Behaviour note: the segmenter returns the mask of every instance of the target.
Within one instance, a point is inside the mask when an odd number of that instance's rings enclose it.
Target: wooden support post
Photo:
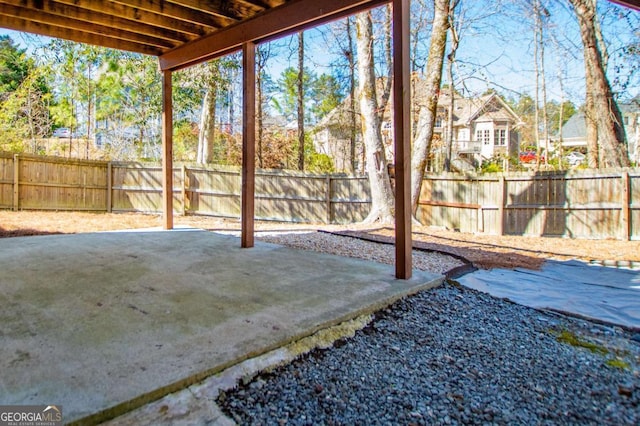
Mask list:
[[[409,0],[393,0],[393,46],[394,136],[395,160],[395,200],[396,266],[396,279],[410,279],[412,275],[411,193],[410,188],[411,159],[410,144],[411,127],[410,118],[410,82],[409,21],[410,17]]]
[[[110,213],[112,212],[112,207],[113,201],[112,203],[113,180],[113,176],[112,163],[110,160],[107,165],[107,185],[106,204],[107,212]]]
[[[163,101],[162,124],[162,179],[163,191],[162,195],[163,217],[163,226],[165,230],[173,229],[173,128],[172,105],[172,71],[162,71],[162,95]]]
[[[254,246],[255,187],[255,149],[256,129],[255,124],[256,99],[255,86],[256,82],[255,69],[255,58],[256,48],[253,42],[243,43],[243,143],[242,166],[241,229],[241,248],[249,248]]]
[[[629,241],[631,238],[631,202],[629,174],[628,171],[623,171],[621,177],[621,183],[622,187],[621,196],[621,219],[622,235],[622,239]]]
[[[20,175],[19,168],[19,155],[15,153],[13,164],[14,170],[13,168],[14,174],[13,181],[13,210],[18,212],[19,208],[19,179]]]

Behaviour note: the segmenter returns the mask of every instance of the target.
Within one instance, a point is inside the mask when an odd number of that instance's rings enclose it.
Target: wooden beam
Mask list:
[[[353,14],[373,7],[388,3],[389,0],[325,0],[321,2],[313,0],[293,0],[283,5],[267,11],[255,17],[228,27],[167,52],[160,57],[160,67],[164,70],[177,70],[240,50],[243,44],[248,42],[259,43]]]
[[[393,0],[393,79],[394,101],[393,105],[394,121],[395,179],[395,190],[396,278],[401,279],[411,279],[412,272],[411,191],[410,192],[411,154],[410,137],[411,133],[410,110],[410,53],[409,48],[410,38],[409,27],[410,11],[409,0]]]
[[[287,2],[284,0],[236,0],[240,3],[252,5],[263,9],[267,9],[277,7]]]
[[[264,9],[269,9],[280,6],[286,3],[286,0],[236,0],[237,2],[250,5]]]
[[[640,1],[638,0],[609,0],[612,2],[635,10],[639,10],[640,12]]]
[[[104,0],[56,0],[57,3],[62,3],[70,5],[77,5],[77,7],[88,11],[101,12],[129,21],[134,25],[142,23],[155,27],[159,30],[166,29],[168,25],[174,31],[194,36],[201,36],[211,32],[213,28],[175,19],[171,20],[167,20],[164,16],[136,8],[132,8],[121,4],[110,2],[107,9]]]
[[[4,4],[27,9],[28,11],[26,16],[30,16],[33,11],[39,11],[51,15],[48,20],[54,24],[59,21],[63,27],[70,27],[72,22],[64,22],[69,19],[83,21],[116,29],[120,29],[135,28],[135,32],[141,34],[171,41],[183,43],[195,39],[195,35],[149,25],[143,22],[136,22],[99,11],[94,11],[87,9],[50,0],[43,1],[39,0],[0,0],[0,8]]]
[[[62,28],[46,24],[35,22],[25,19],[0,15],[0,27],[8,29],[36,34],[78,42],[122,50],[157,56],[162,53],[162,49],[143,44],[119,39],[106,35],[101,35],[83,32],[66,28]]]
[[[248,248],[254,246],[255,188],[255,150],[256,128],[255,120],[256,116],[256,79],[255,60],[256,48],[254,43],[248,42],[243,45],[243,143],[242,166],[241,231],[241,248]]]
[[[232,24],[237,21],[231,18],[211,15],[202,13],[196,10],[166,1],[132,0],[113,0],[108,3],[119,3],[129,7],[154,13],[173,19],[180,20],[192,23],[218,28],[224,27]],[[108,10],[108,6],[106,1],[104,8]]]
[[[172,2],[198,11],[202,13],[209,14],[226,19],[231,19],[235,21],[240,21],[253,16],[258,13],[263,12],[265,8],[252,3],[236,0],[232,1],[222,0],[210,0],[206,1],[198,0],[169,0]]]
[[[162,196],[163,214],[163,226],[165,230],[173,229],[173,138],[172,83],[172,71],[163,71],[162,76],[162,95],[163,101],[162,124],[162,178],[163,192]]]
[[[16,18],[32,22],[70,30],[78,31],[89,34],[94,34],[101,37],[106,36],[129,42],[138,43],[158,48],[165,49],[175,47],[176,43],[166,40],[153,37],[122,29],[96,24],[89,21],[85,21],[54,15],[36,10],[13,6],[2,2],[0,9],[0,15]]]

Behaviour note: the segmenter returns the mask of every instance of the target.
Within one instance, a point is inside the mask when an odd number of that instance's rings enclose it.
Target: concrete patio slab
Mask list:
[[[96,423],[118,415],[199,381],[230,366],[351,318],[374,311],[406,295],[441,284],[443,277],[415,270],[412,280],[395,280],[393,266],[312,252],[299,251],[272,244],[258,243],[251,249],[240,249],[239,238],[198,230],[104,233],[0,239],[0,404],[35,404],[62,405],[65,422]]]

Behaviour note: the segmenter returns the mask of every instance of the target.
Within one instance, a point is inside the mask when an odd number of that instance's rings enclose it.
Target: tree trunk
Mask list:
[[[349,125],[350,129],[349,133],[350,141],[350,159],[351,173],[356,173],[357,166],[356,149],[357,136],[356,125],[356,109],[355,107],[356,85],[355,72],[356,74],[355,55],[355,51],[351,26],[351,18],[349,17],[346,22],[347,26],[346,30],[348,39],[348,51],[344,53],[346,54],[349,66]]]
[[[591,102],[587,102],[588,109],[585,113],[588,122],[590,118],[594,122],[597,133],[597,145],[601,154],[599,167],[628,167],[630,164],[627,152],[621,114],[619,109],[613,97],[611,87],[605,73],[602,55],[600,51],[597,35],[595,0],[570,0],[578,20],[583,44],[587,86],[587,99],[591,98]]]
[[[417,209],[422,182],[430,151],[437,109],[437,105],[442,75],[442,70],[446,45],[447,33],[449,26],[448,16],[450,5],[450,0],[434,0],[434,19],[432,28],[430,48],[427,62],[426,89],[425,97],[427,104],[422,107],[418,124],[418,131],[413,146],[411,166],[411,187],[412,209],[414,216]]]
[[[382,124],[383,119],[391,94],[393,82],[392,34],[391,36],[392,28],[392,11],[391,6],[389,3],[385,10],[384,36],[384,44],[385,60],[387,67],[387,76],[385,85],[382,94],[380,94],[380,102],[378,106],[378,112],[380,119],[380,124]]]
[[[376,92],[373,50],[373,34],[371,12],[365,12],[356,15],[356,24],[359,83],[359,100],[362,119],[362,131],[366,152],[366,168],[369,178],[372,202],[371,210],[365,222],[369,223],[377,221],[384,223],[394,223],[394,199],[387,168],[387,164],[382,137]]]
[[[538,34],[541,29],[540,14],[539,1],[535,0],[534,7],[534,60],[535,82],[535,94],[534,131],[536,147],[535,172],[538,172],[540,168],[541,147],[540,144],[540,103],[539,99],[540,95],[540,67],[539,60],[540,56],[539,51],[540,46],[539,41]]]
[[[269,43],[260,45],[257,47],[256,70],[256,94],[257,144],[257,150],[258,168],[264,168],[263,153],[263,144],[264,134],[263,121],[264,117],[265,89],[264,75],[268,59],[272,56]]]
[[[298,155],[298,169],[303,172],[304,168],[305,140],[304,127],[304,36],[302,30],[298,34],[298,71],[297,86],[298,93],[297,106],[298,136],[299,140]]]
[[[449,90],[450,104],[448,105],[446,130],[445,135],[446,146],[445,159],[445,169],[447,172],[451,171],[451,165],[453,154],[453,129],[455,98],[455,87],[453,75],[453,65],[455,61],[456,54],[459,43],[458,33],[455,26],[455,18],[454,16],[455,8],[451,8],[449,11],[449,23],[451,35],[451,46],[450,51],[447,57],[447,75],[449,83]]]
[[[545,57],[544,49],[545,45],[544,36],[544,28],[540,14],[538,14],[539,24],[540,24],[538,36],[539,37],[540,55],[540,75],[542,98],[542,107],[543,133],[545,148],[544,164],[548,167],[549,155],[549,127],[548,122],[547,99],[547,94],[544,57]]]
[[[600,160],[600,154],[598,144],[597,132],[596,115],[594,108],[592,89],[590,88],[594,87],[593,78],[590,68],[585,59],[585,83],[587,90],[586,89],[585,110],[585,121],[587,145],[587,163],[589,168],[599,168],[601,163]]]
[[[198,143],[197,162],[203,164],[212,162],[213,158],[215,130],[216,100],[216,87],[210,86],[203,100],[203,105],[201,115],[199,136]]]

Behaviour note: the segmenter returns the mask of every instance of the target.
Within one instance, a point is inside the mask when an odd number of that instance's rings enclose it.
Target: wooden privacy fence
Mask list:
[[[640,239],[640,169],[618,170],[582,170],[558,172],[518,173],[463,176],[450,174],[426,177],[422,188],[418,218],[424,224],[455,229],[465,232],[480,232],[497,235],[559,236],[564,237],[602,239],[607,238],[628,239]]]
[[[473,232],[501,235],[561,236],[575,238],[601,238],[640,239],[640,169],[497,174],[470,176],[448,174],[425,177],[417,217],[423,224]],[[137,163],[89,161],[0,153],[0,208],[20,210],[73,210],[161,213],[162,173],[160,166]],[[256,175],[256,219],[325,223],[351,223],[363,220],[370,210],[369,184],[367,178],[341,175],[313,175],[294,172],[258,171]],[[211,215],[237,218],[240,214],[241,173],[238,168],[185,165],[174,167],[174,208],[178,213]]]
[[[162,205],[162,168],[156,165],[126,162],[90,161],[0,153],[0,208],[19,210],[54,210],[161,213]],[[371,206],[367,178],[341,175],[316,175],[292,172],[272,171],[256,171],[256,219],[301,222],[348,223],[364,220]],[[184,214],[201,214],[225,217],[239,217],[241,180],[238,168],[194,166],[185,164],[174,167],[174,210]]]

